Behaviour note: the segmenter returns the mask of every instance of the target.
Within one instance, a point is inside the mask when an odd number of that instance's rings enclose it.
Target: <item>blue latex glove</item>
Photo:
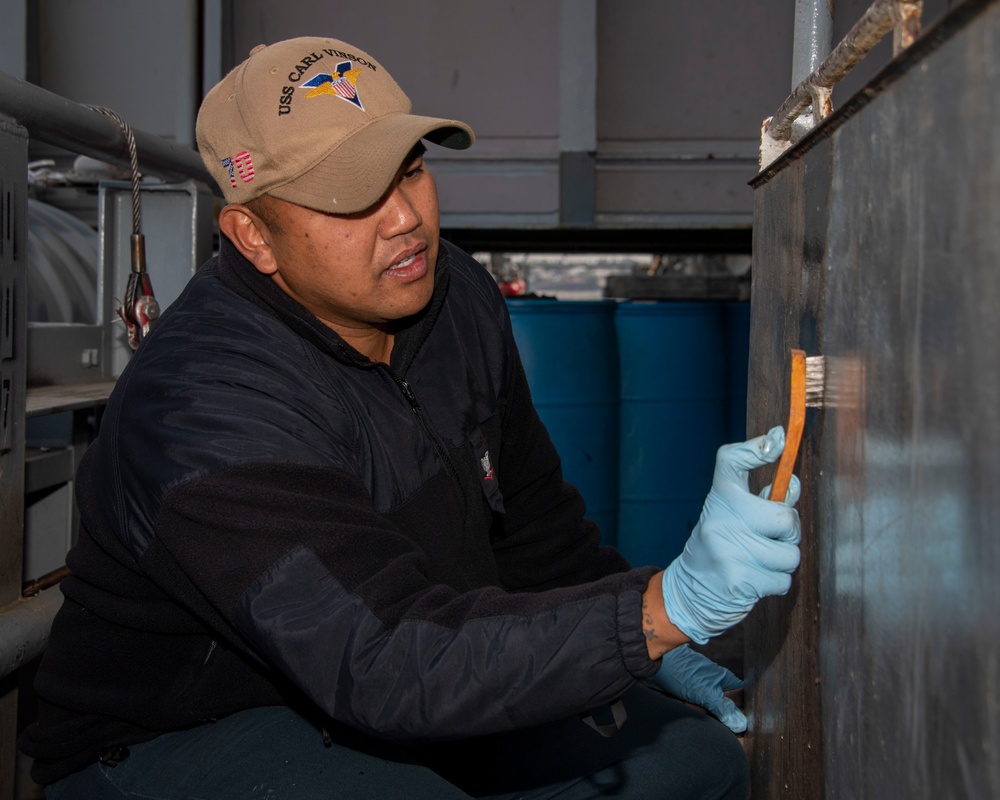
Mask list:
[[[797,479],[791,481],[785,502],[777,503],[752,494],[748,488],[749,470],[777,460],[784,446],[784,430],[779,426],[763,436],[741,443],[722,446],[718,451],[713,483],[700,517],[681,554],[664,572],[662,583],[665,610],[671,621],[693,641],[702,644],[741,621],[761,597],[788,593],[792,574],[799,564],[800,525],[797,512],[792,507],[799,497],[800,485]]]
[[[682,700],[704,708],[728,727],[735,733],[743,733],[747,727],[747,719],[732,700],[724,696],[724,692],[742,688],[744,682],[727,669],[717,664],[701,654],[684,645],[669,651],[663,658],[661,667],[652,680],[669,694]]]

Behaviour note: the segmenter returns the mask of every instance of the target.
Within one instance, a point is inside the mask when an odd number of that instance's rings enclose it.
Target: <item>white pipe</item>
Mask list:
[[[0,679],[7,676],[42,653],[48,641],[52,622],[64,599],[62,592],[57,586],[39,593],[36,597],[20,599],[0,610]]]

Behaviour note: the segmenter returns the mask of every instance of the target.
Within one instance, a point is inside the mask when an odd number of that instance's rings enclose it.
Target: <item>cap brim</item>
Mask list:
[[[463,122],[400,113],[388,115],[365,126],[347,138],[321,161],[292,180],[270,189],[268,193],[280,199],[316,210],[338,214],[350,214],[362,211],[374,205],[385,193],[410,150],[421,138],[451,149],[467,149],[474,141],[473,131]]]

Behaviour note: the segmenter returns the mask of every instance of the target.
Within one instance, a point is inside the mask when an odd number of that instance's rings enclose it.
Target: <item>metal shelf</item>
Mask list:
[[[26,393],[26,416],[31,417],[66,411],[70,411],[106,403],[108,397],[115,384],[115,380],[111,379],[90,383],[27,388]]]

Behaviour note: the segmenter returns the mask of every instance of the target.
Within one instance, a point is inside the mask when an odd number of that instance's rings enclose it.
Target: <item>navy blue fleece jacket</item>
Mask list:
[[[39,721],[22,736],[21,747],[35,758],[35,780],[48,784],[115,748],[254,706],[283,703],[381,739],[426,741],[487,735],[566,717],[612,701],[659,665],[648,658],[641,622],[641,595],[654,568],[632,569],[613,549],[603,548],[578,492],[562,480],[558,456],[532,404],[503,299],[490,275],[470,257],[443,241],[431,303],[397,335],[390,365],[368,361],[262,275],[224,239],[220,256],[204,266],[142,344],[118,382],[76,481],[83,530],[67,562],[73,572],[35,685],[42,702]]]

